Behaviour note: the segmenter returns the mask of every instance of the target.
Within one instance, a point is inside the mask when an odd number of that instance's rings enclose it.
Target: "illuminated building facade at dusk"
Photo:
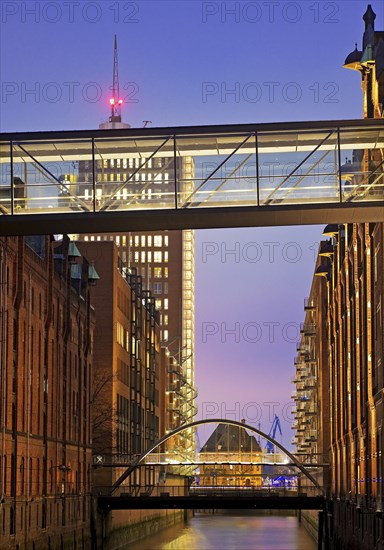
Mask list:
[[[328,353],[322,352],[319,341],[315,341],[315,352],[320,359],[320,371],[329,377],[329,392],[325,391],[320,379],[316,383],[316,395],[320,398],[314,408],[315,421],[309,420],[309,425],[315,428],[314,441],[305,442],[306,433],[301,433],[304,419],[296,425],[296,443],[298,451],[317,451],[317,441],[329,442],[330,478],[329,494],[331,501],[328,517],[333,548],[341,549],[345,548],[371,550],[384,547],[384,404],[384,363],[384,223],[361,224],[328,225],[323,233],[330,238],[321,244],[310,300],[320,318],[322,326],[327,328]],[[365,27],[362,50],[355,49],[346,59],[345,67],[359,71],[362,78],[365,118],[384,118],[384,31],[374,31],[375,14],[369,5],[364,17]],[[351,195],[357,193],[382,197],[384,185],[383,149],[376,149],[372,152],[367,151],[361,156],[353,155],[341,168],[341,177],[349,182]],[[360,184],[362,171],[370,173],[368,183],[362,188]],[[328,410],[329,422],[320,423],[324,409]],[[322,305],[319,311],[319,298]],[[300,393],[297,388],[297,401]]]
[[[93,334],[95,319],[90,299],[89,285],[95,281],[94,271],[71,242],[53,243],[50,237],[6,237],[0,241],[1,261],[1,381],[0,388],[1,396],[0,425],[2,431],[0,473],[1,500],[0,548],[32,547],[36,548],[73,546],[90,547],[92,442],[90,409],[92,385]]]

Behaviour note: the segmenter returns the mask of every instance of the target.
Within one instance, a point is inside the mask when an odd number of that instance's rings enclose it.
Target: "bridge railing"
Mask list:
[[[311,486],[302,487],[282,485],[283,486],[264,485],[247,487],[232,485],[225,486],[199,485],[194,485],[189,488],[184,485],[167,485],[145,486],[122,487],[114,496],[125,498],[172,497],[198,497],[202,498],[211,497],[255,498],[282,497],[315,497],[323,495],[322,489]],[[100,486],[94,488],[93,492],[94,496],[108,496],[111,491],[111,486]]]

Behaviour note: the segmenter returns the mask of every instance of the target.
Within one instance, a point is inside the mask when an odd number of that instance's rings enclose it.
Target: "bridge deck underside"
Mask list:
[[[293,497],[231,497],[215,496],[199,497],[195,496],[175,497],[171,496],[157,497],[129,497],[120,496],[116,497],[98,497],[98,509],[108,512],[112,510],[139,509],[251,509],[270,509],[293,510],[303,509],[310,510],[321,510],[325,508],[325,499],[322,497],[309,497],[305,496]]]
[[[312,224],[384,221],[384,129],[382,120],[362,120],[203,127],[26,133],[0,135],[0,234],[29,234],[33,228],[36,233],[63,232],[93,232]]]

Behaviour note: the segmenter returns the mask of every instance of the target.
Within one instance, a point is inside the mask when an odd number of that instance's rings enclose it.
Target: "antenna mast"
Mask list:
[[[113,79],[112,98],[110,99],[111,109],[111,115],[109,119],[110,122],[121,122],[121,106],[123,102],[120,98],[119,87],[118,64],[117,36],[115,34],[114,39],[114,58],[113,75]]]

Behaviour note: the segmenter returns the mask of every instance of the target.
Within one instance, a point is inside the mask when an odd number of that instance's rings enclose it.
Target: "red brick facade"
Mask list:
[[[71,265],[68,260],[67,244],[56,255],[50,237],[35,238],[9,237],[0,241],[0,329],[1,333],[0,412],[1,445],[0,460],[0,548],[59,548],[76,542],[78,548],[89,548],[91,441],[90,409],[92,350],[92,335],[95,315],[90,304],[87,277],[79,281],[71,277]]]

